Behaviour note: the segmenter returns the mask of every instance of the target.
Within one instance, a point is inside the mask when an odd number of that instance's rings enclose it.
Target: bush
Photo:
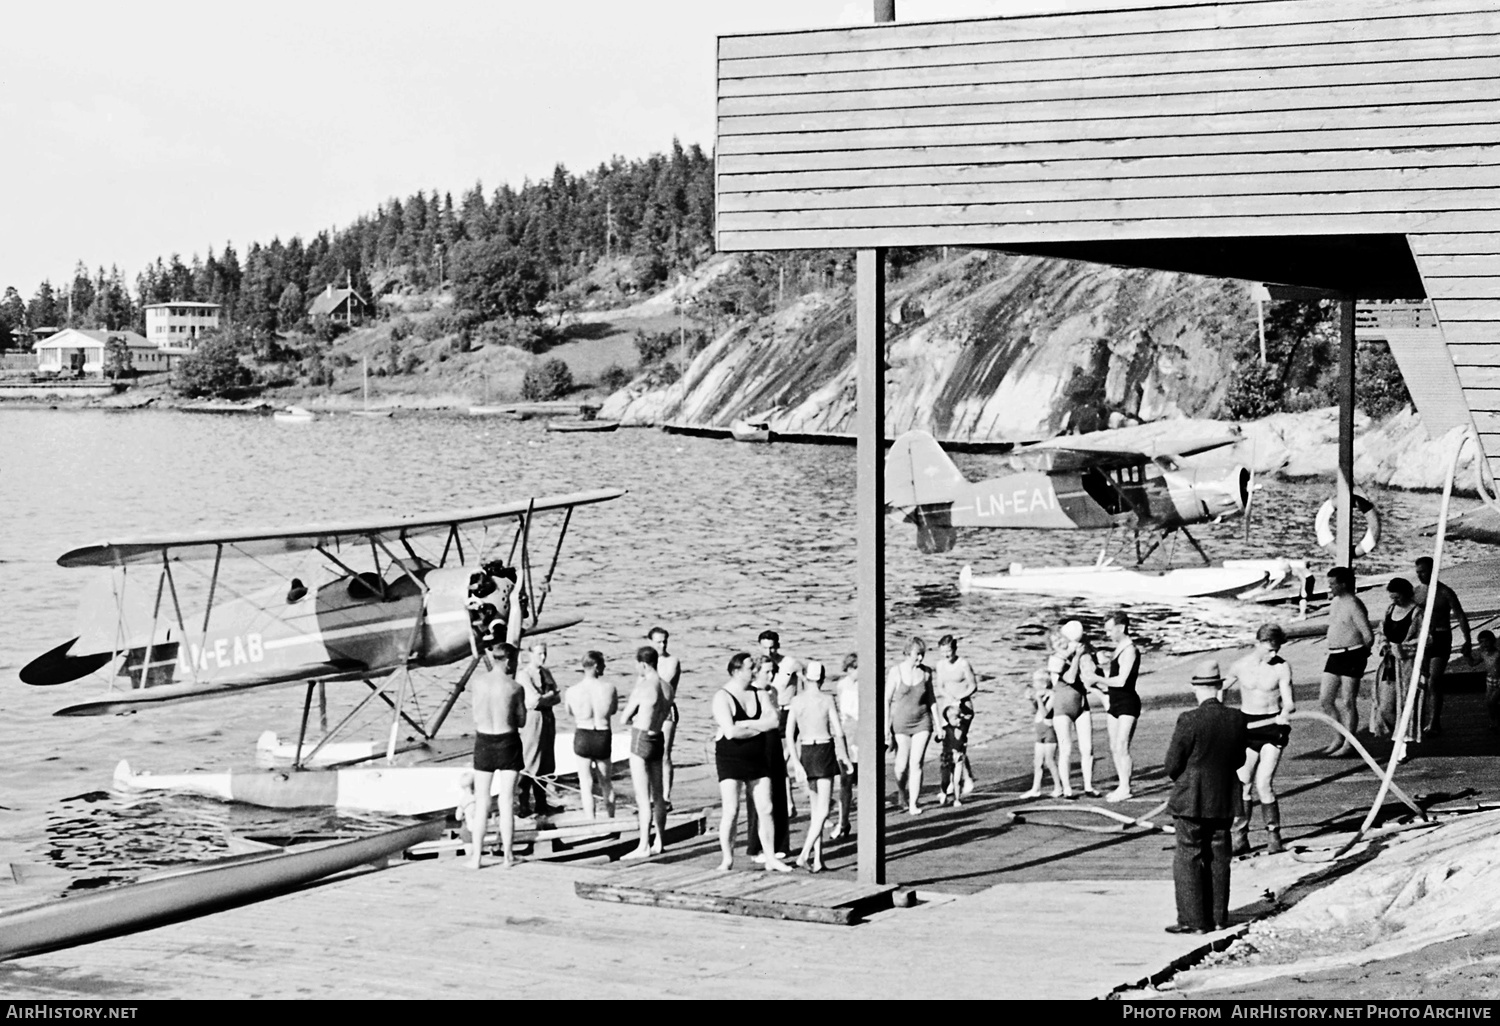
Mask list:
[[[313,319],[313,333],[317,339],[325,344],[330,343],[350,330],[346,323],[330,319],[326,316],[321,315]]]
[[[616,364],[612,364],[604,369],[599,376],[599,385],[612,392],[625,388],[633,379],[634,375],[628,370]]]
[[[1355,379],[1358,405],[1369,416],[1379,419],[1399,411],[1412,401],[1399,368],[1386,342],[1381,341],[1361,343],[1356,351]]]
[[[536,353],[543,349],[552,337],[552,333],[542,320],[536,317],[517,317],[492,320],[479,325],[474,329],[473,336],[475,345],[509,345],[529,353]]]
[[[392,341],[401,341],[411,336],[413,329],[412,322],[404,315],[392,323],[389,334]]]
[[[432,341],[449,333],[451,329],[450,320],[447,315],[438,315],[419,322],[415,330],[418,337],[425,341]]]
[[[678,342],[678,336],[676,332],[649,333],[639,329],[635,332],[634,341],[642,366],[651,367],[661,363],[673,352]]]
[[[241,363],[238,345],[232,337],[208,337],[195,352],[185,355],[178,365],[173,383],[175,390],[188,397],[219,396],[243,389],[252,383],[252,371]]]
[[[523,378],[522,389],[522,398],[533,401],[544,401],[559,398],[571,392],[574,386],[571,372],[566,363],[559,359],[552,358],[528,370]]]
[[[1253,420],[1278,412],[1282,407],[1282,391],[1279,368],[1272,364],[1263,365],[1255,361],[1246,362],[1242,361],[1232,376],[1224,401],[1226,411],[1230,417],[1236,420]]]

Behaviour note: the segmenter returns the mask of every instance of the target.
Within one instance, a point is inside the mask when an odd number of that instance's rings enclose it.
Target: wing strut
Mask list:
[[[216,545],[216,551],[211,575],[211,579],[201,632],[206,636],[215,597],[223,550],[223,543]]]
[[[180,603],[175,585],[175,580],[171,572],[169,562],[164,562],[164,573],[170,592],[180,634],[178,652],[180,657],[185,653],[188,657],[189,672],[194,683],[199,683],[197,661],[194,657],[188,639]]]
[[[474,673],[483,658],[481,655],[475,655],[441,707],[436,713],[432,722],[427,729],[426,736],[430,738],[435,737]]]
[[[166,581],[167,556],[166,549],[162,549],[163,567],[158,579],[158,586],[154,604],[151,630],[148,635],[141,666],[140,688],[146,688],[149,684],[150,665],[159,617],[163,591]]]
[[[563,521],[546,577],[544,578],[542,594],[536,598],[533,610],[533,622],[539,619],[545,600],[550,592],[550,587],[571,518],[573,507],[568,507]]]
[[[524,574],[524,585],[523,596],[527,600],[526,604],[534,623],[535,611],[535,596],[532,584],[531,566],[529,559],[529,530],[533,515],[534,499],[528,501],[528,505],[525,516],[522,522],[521,543],[521,571],[518,575],[518,587],[522,584],[522,574]]]

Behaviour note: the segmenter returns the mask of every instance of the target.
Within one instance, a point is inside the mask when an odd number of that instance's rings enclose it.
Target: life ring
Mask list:
[[[1356,555],[1367,555],[1378,546],[1381,536],[1381,517],[1375,505],[1363,492],[1356,490],[1351,493],[1354,505],[1365,516],[1366,532],[1355,548]],[[1335,543],[1335,535],[1332,524],[1335,508],[1335,497],[1329,497],[1319,509],[1315,521],[1315,531],[1318,544],[1326,549]]]

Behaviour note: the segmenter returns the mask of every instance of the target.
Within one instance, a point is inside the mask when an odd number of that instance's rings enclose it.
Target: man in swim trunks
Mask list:
[[[658,654],[657,671],[669,704],[669,714],[663,725],[665,744],[663,761],[664,797],[668,811],[672,808],[671,797],[674,775],[672,752],[677,726],[680,719],[680,713],[676,700],[681,673],[680,659],[668,652],[668,630],[656,625],[648,633],[648,640],[656,647]]]
[[[621,715],[622,722],[631,727],[630,765],[639,818],[640,841],[637,847],[621,859],[640,859],[663,851],[666,815],[662,778],[665,743],[662,727],[669,713],[670,705],[657,672],[658,654],[654,647],[644,646],[637,650],[637,681]],[[654,820],[657,833],[654,843],[651,838],[651,827]]]
[[[467,864],[474,869],[482,867],[482,851],[488,816],[493,775],[498,774],[498,813],[504,865],[514,864],[514,800],[517,778],[523,764],[521,739],[518,732],[527,719],[524,691],[515,679],[519,651],[509,643],[495,641],[493,649],[485,653],[486,668],[471,679],[470,687],[475,725],[474,783],[476,813],[473,820],[473,853]]]
[[[568,710],[575,723],[573,748],[577,760],[584,814],[591,819],[595,816],[594,790],[597,783],[601,791],[607,816],[613,818],[615,811],[615,799],[612,785],[611,718],[618,708],[618,695],[613,684],[602,679],[605,666],[604,656],[599,651],[588,651],[582,662],[583,675],[579,682],[569,688],[565,697]]]
[[[528,712],[527,722],[521,732],[526,778],[521,784],[520,815],[530,816],[535,797],[534,812],[539,815],[561,812],[563,808],[550,804],[542,778],[556,774],[555,745],[556,729],[554,707],[560,702],[561,696],[554,677],[546,664],[548,648],[543,640],[534,640],[530,646],[528,663],[518,678],[525,690]]]
[[[1268,837],[1268,852],[1274,854],[1285,850],[1280,834],[1281,822],[1274,785],[1274,775],[1289,741],[1291,713],[1295,711],[1290,664],[1278,654],[1286,638],[1283,630],[1275,623],[1266,623],[1257,630],[1255,650],[1232,664],[1225,680],[1225,690],[1238,684],[1241,691],[1241,711],[1246,727],[1247,759],[1239,771],[1244,806],[1231,825],[1233,855],[1244,855],[1250,851],[1248,832],[1252,802],[1258,796]]]
[[[1349,567],[1335,566],[1328,571],[1329,597],[1328,655],[1323,671],[1320,690],[1320,703],[1325,714],[1344,726],[1351,737],[1358,728],[1358,690],[1375,639],[1365,606],[1355,593],[1354,573]],[[1319,754],[1331,757],[1353,756],[1356,752],[1341,734]]]
[[[1443,697],[1442,684],[1452,652],[1452,619],[1457,619],[1463,635],[1462,654],[1473,663],[1471,629],[1468,617],[1453,589],[1440,580],[1437,585],[1424,659],[1427,693],[1429,697],[1427,713],[1423,718],[1423,732],[1435,735],[1440,734]],[[1423,556],[1414,561],[1419,583],[1414,596],[1419,608],[1424,609],[1432,579],[1433,559]]]

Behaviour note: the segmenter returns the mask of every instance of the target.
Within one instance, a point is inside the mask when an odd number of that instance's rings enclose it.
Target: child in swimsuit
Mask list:
[[[1032,703],[1034,711],[1033,782],[1031,789],[1020,797],[1040,797],[1044,768],[1050,773],[1053,784],[1051,797],[1059,797],[1062,793],[1057,763],[1057,738],[1053,722],[1052,694],[1050,672],[1045,669],[1038,669],[1033,675],[1032,683],[1025,691],[1026,698]]]
[[[1484,668],[1485,676],[1485,703],[1492,731],[1500,731],[1500,647],[1493,632],[1487,630],[1477,633],[1478,647],[1476,656]]]

